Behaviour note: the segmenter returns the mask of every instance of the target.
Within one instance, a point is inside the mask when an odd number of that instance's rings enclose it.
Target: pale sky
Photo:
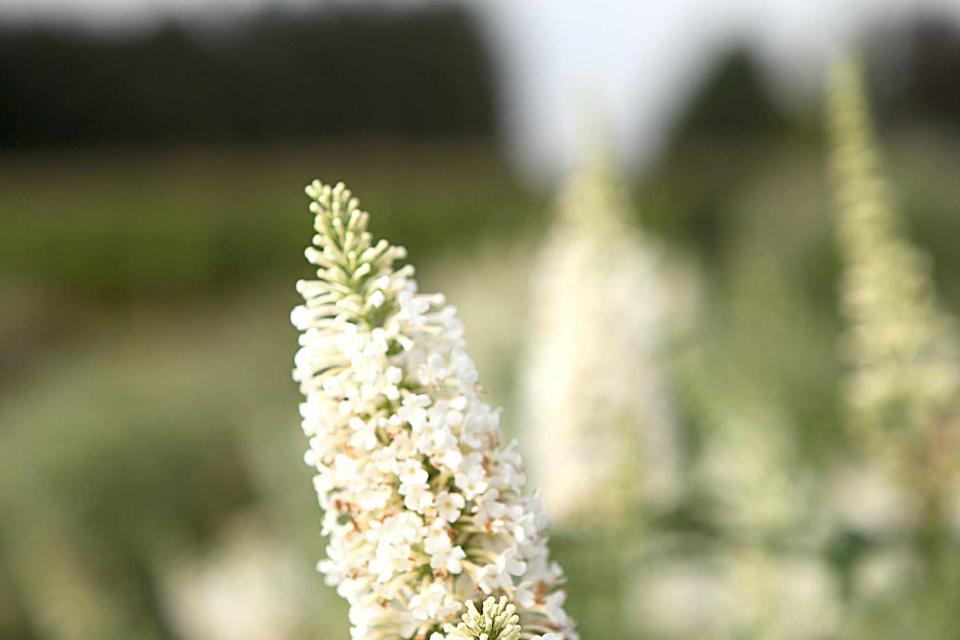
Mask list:
[[[652,159],[664,140],[671,115],[706,72],[713,53],[735,36],[748,41],[764,54],[765,64],[781,79],[790,79],[783,89],[801,94],[815,90],[826,61],[866,23],[927,7],[960,20],[960,1],[951,0],[477,0],[470,4],[483,19],[505,77],[507,140],[519,165],[535,178],[548,176],[569,165],[576,154],[585,114],[601,115],[624,160],[641,168]],[[314,6],[320,4],[416,4],[427,0],[137,0],[0,0],[0,17],[48,18],[112,27],[149,22],[152,17],[172,14],[197,19],[254,11],[269,6]]]

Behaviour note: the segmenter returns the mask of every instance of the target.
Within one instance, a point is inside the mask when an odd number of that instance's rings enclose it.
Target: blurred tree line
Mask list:
[[[945,16],[931,14],[918,16],[906,24],[881,27],[867,42],[867,53],[872,65],[871,89],[876,98],[876,107],[886,120],[898,123],[922,121],[942,127],[954,132],[960,129],[960,84],[957,79],[960,68],[960,23]]]
[[[62,145],[214,142],[298,138],[334,133],[404,134],[412,136],[491,134],[496,122],[496,90],[491,56],[471,15],[464,7],[447,4],[400,8],[376,7],[341,7],[301,12],[271,12],[225,25],[200,27],[170,22],[151,29],[119,33],[93,33],[66,26],[0,26],[0,149]]]
[[[754,48],[747,43],[734,41],[717,54],[711,68],[673,120],[670,145],[650,174],[644,177],[645,222],[669,238],[691,243],[711,266],[722,260],[729,235],[738,222],[728,205],[746,180],[766,170],[772,158],[825,153],[819,97],[805,105],[791,105],[777,98],[771,89],[768,74]],[[960,84],[956,80],[960,67],[960,25],[948,17],[934,13],[918,13],[907,19],[876,23],[864,32],[858,44],[867,67],[871,106],[882,128],[898,137],[918,134],[955,136],[960,130]],[[811,282],[831,282],[834,264],[828,255],[810,255]],[[937,246],[943,235],[923,230],[924,211],[919,211],[920,234]],[[818,294],[823,305],[832,300],[833,290],[821,286]],[[907,210],[929,207],[930,203],[906,202]]]

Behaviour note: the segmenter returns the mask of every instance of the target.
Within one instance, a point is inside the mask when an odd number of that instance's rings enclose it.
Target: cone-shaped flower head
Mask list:
[[[562,571],[548,559],[545,516],[538,499],[521,492],[526,477],[514,442],[503,448],[499,442],[499,415],[478,396],[477,373],[465,350],[462,323],[441,295],[418,294],[412,267],[394,268],[405,252],[383,240],[375,243],[367,229],[367,215],[342,183],[332,188],[316,181],[307,187],[317,232],[305,257],[317,267],[317,279],[297,282],[305,301],[292,312],[292,322],[302,331],[294,376],[307,400],[301,405],[303,428],[311,442],[304,460],[318,472],[313,481],[324,513],[323,530],[330,537],[326,559],[317,566],[350,604],[351,635],[356,640],[432,639],[460,617],[467,603],[493,594],[505,597],[496,638],[514,639],[522,626],[525,639],[555,632],[557,640],[574,640],[573,624],[563,610]]]
[[[521,631],[515,605],[509,604],[507,597],[501,597],[498,601],[491,597],[482,604],[482,610],[478,611],[472,601],[467,602],[467,612],[463,614],[461,622],[455,626],[447,624],[447,640],[519,640]]]
[[[677,494],[679,471],[676,429],[659,360],[664,342],[661,329],[662,275],[656,249],[629,222],[630,207],[607,150],[599,149],[574,173],[560,195],[556,222],[534,271],[531,344],[525,375],[525,405],[529,424],[532,472],[551,517],[568,524],[627,513],[624,506],[646,501],[665,504]]]
[[[902,229],[888,186],[880,177],[863,82],[858,65],[850,61],[836,67],[830,94],[830,110],[839,241],[844,267],[842,279],[842,308],[849,324],[844,347],[850,368],[846,393],[853,432],[908,478],[909,482],[930,497],[941,492],[955,459],[960,395],[960,343],[954,321],[938,306],[927,255],[909,242]]]

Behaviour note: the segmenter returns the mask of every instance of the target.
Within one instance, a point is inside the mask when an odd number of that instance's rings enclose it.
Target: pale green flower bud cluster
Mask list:
[[[955,322],[939,307],[931,275],[929,257],[907,239],[897,215],[888,185],[881,179],[862,78],[853,62],[837,67],[830,95],[839,241],[844,267],[842,279],[842,309],[849,323],[843,350],[849,366],[846,393],[853,433],[890,463],[913,486],[930,496],[940,493],[955,464],[960,413],[960,341]]]
[[[447,625],[446,629],[447,633],[446,640],[519,640],[521,636],[521,630],[515,606],[509,603],[505,597],[496,600],[492,597],[483,602],[482,611],[478,611],[472,601],[467,602],[467,612],[463,614],[461,622],[455,626]]]

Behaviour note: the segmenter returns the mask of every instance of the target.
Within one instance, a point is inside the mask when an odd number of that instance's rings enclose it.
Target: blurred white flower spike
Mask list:
[[[574,174],[560,194],[557,220],[548,238],[533,279],[531,348],[525,374],[526,420],[530,427],[531,470],[550,514],[561,525],[596,524],[598,518],[614,522],[639,504],[666,507],[680,494],[680,453],[676,424],[659,360],[665,342],[662,329],[664,300],[662,261],[654,245],[630,224],[630,206],[624,189],[618,182],[610,153],[599,144],[587,162]]]
[[[327,556],[317,567],[350,605],[351,637],[355,640],[456,640],[478,638],[489,640],[575,640],[574,624],[564,611],[563,572],[549,559],[544,512],[538,498],[523,493],[525,475],[515,443],[502,447],[499,441],[499,414],[479,397],[476,369],[466,351],[461,320],[440,294],[418,294],[412,266],[393,267],[406,251],[383,240],[375,242],[367,229],[368,215],[342,183],[332,187],[315,181],[306,188],[317,231],[305,256],[317,269],[317,279],[298,281],[297,288],[306,301],[291,312],[292,323],[302,332],[293,375],[306,399],[301,406],[303,430],[310,440],[304,461],[318,472],[313,481],[324,513],[323,534],[329,536]],[[470,603],[494,596],[478,613]]]
[[[849,327],[844,347],[848,368],[846,395],[852,431],[926,500],[928,511],[939,512],[957,470],[957,453],[960,449],[960,337],[955,320],[940,307],[930,271],[930,257],[908,241],[888,186],[881,178],[863,80],[858,64],[849,60],[835,67],[830,106],[839,244],[844,264],[842,279],[842,305]]]

